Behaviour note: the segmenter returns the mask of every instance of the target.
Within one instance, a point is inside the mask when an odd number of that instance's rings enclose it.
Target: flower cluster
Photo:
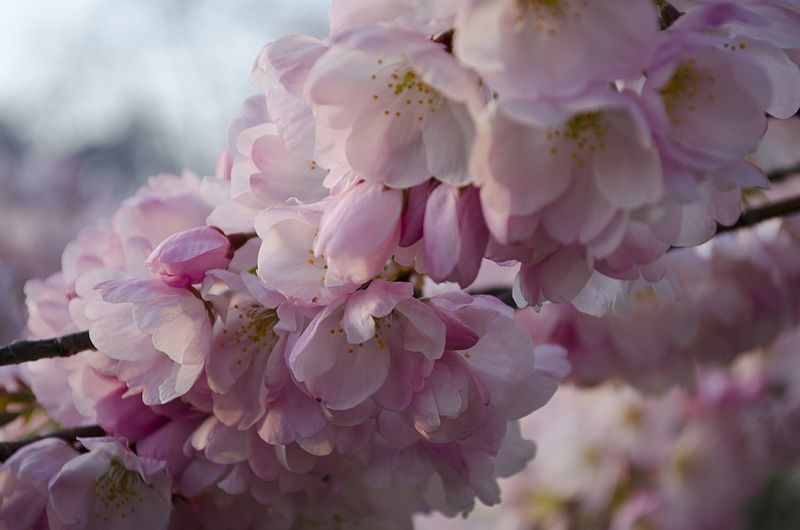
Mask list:
[[[800,309],[797,296],[800,291],[800,236],[798,218],[764,224],[757,229],[718,237],[703,247],[672,252],[668,257],[670,277],[654,285],[639,282],[632,285],[628,307],[622,307],[623,317],[610,313],[601,317],[582,314],[567,304],[548,304],[538,313],[527,307],[515,316],[538,341],[559,344],[567,349],[573,368],[574,381],[583,385],[591,385],[616,377],[649,391],[662,391],[675,384],[691,383],[696,365],[723,365],[734,361],[738,355],[769,344],[784,331],[800,324]]]
[[[538,312],[528,307],[514,315],[537,342],[559,344],[567,350],[573,367],[572,381],[584,387],[617,378],[648,392],[661,392],[676,384],[690,387],[697,366],[724,366],[735,361],[740,354],[770,345],[778,336],[800,324],[800,307],[797,303],[800,285],[800,220],[795,216],[763,223],[751,229],[722,234],[700,247],[671,251],[666,258],[668,274],[658,283],[640,281],[629,283],[610,313],[599,317],[581,313],[571,304],[546,304]],[[796,148],[800,135],[800,119],[771,122],[770,131],[752,158],[764,168],[787,167],[791,176],[800,161]],[[764,195],[770,201],[781,201],[796,196],[800,188],[795,178],[777,184],[765,194],[751,192],[746,199],[751,204],[761,202]]]
[[[537,437],[539,449],[552,457],[538,459],[524,472],[504,482],[504,510],[488,509],[477,512],[484,524],[470,524],[468,528],[541,529],[590,528],[675,530],[687,528],[708,529],[780,528],[780,524],[797,524],[796,501],[800,492],[800,456],[796,442],[798,431],[797,327],[780,337],[765,353],[744,357],[730,370],[707,370],[698,375],[692,389],[675,389],[659,397],[646,396],[630,387],[606,384],[589,390],[565,385],[545,410],[523,421],[523,432]],[[419,520],[419,528],[441,528],[442,521],[434,517]]]
[[[83,446],[89,453],[80,454],[65,442],[57,439],[45,439],[23,448],[10,459],[0,472],[0,505],[5,514],[4,527],[13,530],[42,529],[98,528],[132,529],[145,527],[166,528],[169,520],[171,497],[171,480],[163,462],[138,457],[117,440],[109,438],[91,438],[83,441]]]
[[[231,509],[244,518],[225,527],[246,529],[265,516],[273,527],[360,521],[400,524],[417,511],[437,510],[449,514],[469,511],[476,497],[488,505],[500,501],[496,478],[520,470],[533,455],[533,445],[521,438],[516,421],[546,403],[570,368],[558,347],[537,347],[509,308],[490,296],[450,292],[421,299],[401,265],[359,272],[360,253],[336,262],[337,233],[330,234],[324,255],[316,256],[312,246],[326,233],[308,225],[331,213],[313,204],[294,214],[288,205],[265,207],[254,222],[262,238],[249,233],[227,233],[205,221],[229,206],[227,189],[236,184],[223,178],[161,175],[124,202],[111,221],[87,228],[65,249],[61,273],[27,285],[31,332],[41,338],[87,329],[96,348],[67,359],[47,359],[25,366],[24,377],[51,418],[65,426],[98,425],[114,438],[80,440],[88,455],[80,455],[65,443],[50,440],[28,446],[7,462],[6,498],[0,505],[0,521],[21,520],[22,505],[28,521],[45,521],[54,528],[99,528],[146,524],[162,529],[170,521],[227,520]],[[147,512],[132,512],[119,491],[154,496]],[[389,192],[363,183],[346,196],[361,194],[366,208]],[[59,486],[92,475],[80,485],[92,491],[91,502],[76,502],[79,492]],[[340,223],[363,221],[344,207]],[[49,465],[32,471],[39,458]],[[284,255],[299,251],[301,260]]]
[[[714,235],[717,223],[732,224],[739,215],[741,188],[768,185],[761,171],[743,159],[756,147],[767,126],[767,115],[788,118],[800,107],[800,71],[786,51],[800,46],[799,14],[778,2],[697,2],[664,31],[659,29],[659,12],[650,0],[599,2],[493,0],[429,3],[376,1],[369,10],[358,10],[356,1],[333,3],[331,35],[323,41],[303,36],[286,37],[263,48],[252,77],[265,92],[260,115],[254,103],[239,140],[233,174],[241,192],[233,199],[249,206],[275,203],[289,189],[266,183],[278,168],[268,161],[280,147],[286,152],[281,168],[330,170],[319,183],[342,192],[335,201],[322,201],[315,216],[299,205],[284,215],[303,218],[314,258],[324,258],[336,280],[357,281],[380,270],[391,254],[435,279],[471,284],[483,256],[501,263],[519,263],[518,292],[528,303],[572,301],[587,313],[602,314],[626,294],[626,282],[642,278],[655,283],[665,275],[665,252],[672,246],[697,245]],[[357,211],[372,236],[360,236],[359,269],[344,273],[342,263],[350,264],[356,223],[342,214]],[[258,229],[263,238],[278,226],[274,215]],[[379,224],[364,205],[368,199],[383,214]]]
[[[733,259],[691,253],[665,257],[669,247],[700,244],[739,216],[742,188],[768,185],[764,173],[744,159],[760,143],[769,115],[786,119],[800,108],[800,70],[787,51],[800,46],[800,16],[794,4],[708,0],[683,4],[684,14],[672,21],[649,0],[560,0],[333,1],[329,37],[287,36],[263,48],[251,77],[262,92],[246,101],[214,177],[160,175],[123,203],[110,220],[87,227],[65,249],[60,273],[26,285],[32,337],[46,338],[87,330],[95,349],[64,359],[46,359],[25,366],[19,374],[49,418],[66,427],[98,425],[107,437],[33,443],[14,455],[0,470],[0,526],[43,528],[408,528],[415,513],[468,514],[477,499],[488,506],[501,500],[497,479],[518,473],[534,455],[535,445],[523,438],[518,421],[544,405],[570,371],[566,345],[582,379],[595,377],[590,366],[625,371],[626,356],[653,337],[601,325],[606,345],[582,342],[583,317],[552,305],[530,320],[490,296],[459,291],[426,292],[427,280],[469,287],[485,260],[520,267],[515,292],[528,303],[570,302],[587,313],[602,314],[630,298],[645,306],[655,293],[684,267],[736,301],[710,316],[700,291],[662,316],[657,302],[637,316],[683,326],[674,313],[686,312],[696,331],[680,344],[655,335],[653,356],[639,355],[632,364],[682,363],[690,342],[701,348],[746,316],[759,326],[755,337],[730,334],[719,355],[737,353],[776,336],[786,300],[757,295],[752,285],[773,279],[760,257],[783,252],[780,282],[795,281],[794,239],[785,230],[752,244],[762,250]]]

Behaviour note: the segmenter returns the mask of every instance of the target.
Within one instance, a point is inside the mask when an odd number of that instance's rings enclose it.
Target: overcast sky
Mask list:
[[[262,45],[288,33],[326,34],[328,0],[294,0],[285,3],[272,0],[2,0],[0,23],[0,225],[15,227],[0,234],[0,345],[20,336],[26,318],[22,286],[29,277],[45,277],[58,269],[61,250],[84,224],[111,213],[119,202],[150,174],[188,169],[200,175],[211,173],[220,150],[227,145],[227,125],[238,113],[239,104],[256,90],[248,83],[250,68]]]
[[[211,168],[218,150],[224,146],[227,123],[237,114],[239,103],[254,90],[248,83],[248,73],[261,45],[284,34],[309,33],[321,36],[326,32],[328,0],[294,0],[288,3],[269,0],[137,0],[123,1],[93,0],[3,0],[3,15],[0,19],[0,120],[9,121],[12,127],[41,150],[66,151],[117,134],[136,117],[163,131],[179,163],[198,172]]]

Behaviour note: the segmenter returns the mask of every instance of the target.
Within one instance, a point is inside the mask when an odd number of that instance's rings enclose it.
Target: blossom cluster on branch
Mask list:
[[[252,234],[226,234],[204,223],[230,183],[224,179],[161,175],[123,203],[110,222],[85,229],[65,251],[62,271],[46,280],[27,284],[31,331],[37,336],[53,336],[86,328],[96,349],[65,359],[46,359],[25,367],[27,382],[52,419],[63,425],[98,425],[113,437],[97,447],[92,439],[79,441],[92,457],[80,456],[63,441],[43,440],[15,453],[5,468],[25,485],[50,484],[37,504],[48,509],[30,515],[20,529],[46,516],[49,526],[82,524],[139,526],[143,522],[113,502],[119,495],[158,490],[161,496],[203,500],[183,505],[176,499],[173,521],[210,516],[216,498],[223,519],[228,496],[236,496],[237,509],[250,514],[242,529],[267,516],[272,528],[312,521],[322,525],[344,520],[404,521],[424,506],[450,513],[469,510],[476,496],[488,504],[500,500],[495,478],[521,469],[533,453],[533,446],[520,438],[516,420],[545,404],[569,369],[558,347],[534,349],[532,340],[505,305],[490,297],[453,293],[417,300],[412,283],[392,280],[390,271],[361,285],[326,287],[318,276],[307,286],[325,293],[319,300],[284,295],[266,285],[253,271],[261,243]],[[86,495],[76,488],[56,488],[63,472],[81,462],[86,466],[70,479],[98,492],[82,512],[63,517],[53,503],[81,506],[61,495]],[[48,477],[29,476],[28,459],[47,458],[38,451],[72,456],[52,467]],[[14,485],[0,509],[0,518],[22,521],[15,498],[21,488]],[[133,464],[167,475],[158,486]],[[170,503],[161,502],[158,527],[168,524]],[[91,474],[111,480],[108,492],[100,490]],[[304,264],[322,277],[325,267]],[[121,439],[136,447],[136,455],[127,450]]]
[[[111,219],[85,228],[64,250],[60,273],[26,284],[31,338],[47,338],[87,331],[94,349],[11,368],[17,390],[7,391],[13,417],[3,436],[48,433],[51,421],[66,427],[98,426],[106,436],[40,439],[17,450],[0,469],[0,528],[60,528],[408,529],[416,513],[469,514],[477,499],[488,506],[500,502],[499,478],[517,474],[533,458],[536,447],[522,436],[519,421],[546,404],[574,365],[577,381],[593,383],[619,375],[650,389],[692,379],[697,350],[715,360],[766,344],[784,330],[797,299],[783,300],[780,289],[797,282],[795,226],[788,224],[763,236],[733,235],[704,254],[669,249],[703,243],[740,216],[743,190],[770,186],[762,170],[745,158],[758,146],[771,117],[790,118],[800,108],[800,73],[793,50],[800,49],[800,13],[796,2],[707,0],[662,6],[648,0],[333,1],[329,37],[289,36],[267,45],[257,57],[251,79],[262,92],[247,100],[229,129],[230,144],[214,177],[159,175],[121,204]],[[486,260],[518,269],[514,297],[542,312],[518,313],[492,296],[466,293]],[[674,304],[673,277],[702,285]],[[731,302],[710,313],[711,299],[728,294]],[[675,326],[687,330],[676,343]],[[23,401],[28,388],[36,403]],[[430,282],[454,288],[430,289]]]
[[[609,383],[588,389],[564,384],[546,409],[523,420],[523,434],[536,437],[540,453],[549,455],[503,483],[504,509],[480,509],[473,520],[454,528],[468,529],[499,528],[505,530],[606,528],[611,530],[750,529],[792,528],[797,524],[800,493],[800,455],[796,441],[800,408],[797,363],[798,328],[794,327],[761,351],[742,356],[730,369],[701,369],[691,385],[650,396],[629,386]],[[420,519],[418,529],[452,528],[438,517]]]
[[[559,344],[568,350],[573,369],[573,379],[581,385],[592,385],[614,378],[621,378],[647,391],[662,391],[674,384],[691,384],[696,364],[724,365],[734,361],[742,353],[768,346],[782,333],[800,325],[800,307],[797,296],[800,291],[800,225],[797,218],[761,225],[756,229],[719,237],[702,248],[671,252],[667,259],[670,277],[656,284],[638,283],[634,285],[622,318],[611,313],[601,317],[582,314],[567,304],[548,304],[538,313],[528,308],[515,315],[539,342]]]

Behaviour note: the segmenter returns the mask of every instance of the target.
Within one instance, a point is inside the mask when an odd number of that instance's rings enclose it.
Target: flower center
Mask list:
[[[399,60],[392,62],[387,59],[379,59],[377,63],[379,68],[371,77],[374,87],[372,98],[385,117],[395,119],[403,117],[410,118],[422,125],[431,115],[436,113],[442,102],[442,96],[432,87],[423,81],[421,76],[410,65],[407,60]]]
[[[274,331],[274,327],[279,321],[276,310],[264,307],[253,303],[243,307],[238,304],[233,305],[233,310],[239,312],[235,319],[229,319],[227,326],[223,331],[223,337],[220,347],[228,347],[238,351],[239,355],[235,362],[240,365],[246,363],[252,366],[257,355],[271,353],[278,339]]]
[[[386,343],[381,334],[387,332],[392,328],[393,318],[393,312],[383,317],[373,317],[375,324],[375,335],[365,342],[357,343],[349,343],[347,351],[349,353],[354,353],[357,348],[362,348],[371,341],[375,341],[377,348],[382,350],[386,348]],[[329,331],[330,335],[344,334],[344,330],[341,326],[337,328],[335,327],[330,328]]]
[[[521,8],[530,10],[536,15],[546,13],[558,15],[563,13],[564,7],[568,7],[571,2],[568,0],[518,0],[518,3]]]
[[[548,130],[546,137],[550,145],[549,151],[552,157],[566,152],[577,167],[582,168],[586,165],[587,160],[597,152],[605,149],[606,145],[605,141],[607,132],[607,128],[603,114],[599,112],[589,112],[575,115],[562,125],[561,129],[555,128]]]
[[[326,271],[328,270],[328,266],[325,261],[325,256],[323,255],[315,256],[314,249],[308,249],[306,253],[310,256],[306,261],[306,263],[316,269]]]
[[[123,519],[135,516],[137,509],[143,509],[144,500],[141,494],[144,489],[148,487],[139,473],[128,469],[120,461],[112,460],[108,473],[96,481],[95,492],[96,499],[95,506],[95,519],[108,522],[113,518],[119,517]]]
[[[630,295],[630,299],[638,308],[651,307],[658,305],[661,301],[653,286],[649,285],[644,288],[635,288]]]
[[[712,74],[705,74],[697,68],[695,59],[690,59],[677,67],[670,80],[661,88],[660,92],[668,115],[672,124],[679,127],[683,122],[682,118],[685,113],[692,113],[697,109],[697,105],[704,101],[713,102],[715,97],[711,90],[716,80]]]
[[[583,15],[583,9],[588,6],[588,0],[517,0],[519,12],[517,19],[518,23],[532,22],[535,29],[550,36],[555,35],[557,31],[558,24],[563,22],[567,17],[571,17],[575,19],[580,19]]]

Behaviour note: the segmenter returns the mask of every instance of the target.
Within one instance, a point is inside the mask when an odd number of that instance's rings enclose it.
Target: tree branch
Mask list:
[[[18,341],[0,349],[0,366],[4,365],[17,364],[44,358],[63,357],[68,357],[86,350],[92,350],[96,349],[90,339],[88,331],[85,331],[51,339]],[[718,225],[715,236],[721,234],[753,226],[770,219],[800,213],[800,195],[747,210],[742,213],[738,221],[730,226]],[[509,290],[498,287],[482,293],[472,294],[490,294],[496,296],[509,305],[513,305],[513,301]],[[792,168],[780,171],[790,174],[796,171]]]
[[[28,445],[47,438],[58,438],[68,442],[74,442],[77,438],[86,437],[98,437],[106,435],[105,431],[99,426],[88,426],[56,431],[48,434],[14,442],[6,442],[0,443],[0,462],[4,462],[20,449]]]
[[[470,294],[477,295],[489,295],[495,297],[506,305],[514,308],[518,308],[513,298],[512,289],[504,286],[496,286],[478,290],[480,291],[471,291]]]
[[[767,177],[769,181],[774,183],[781,182],[792,176],[796,174],[800,174],[800,163],[785,168],[781,168],[771,171],[767,173]]]
[[[226,234],[226,238],[227,237],[234,251],[239,249],[250,240],[259,236],[254,232],[246,232],[244,233],[236,233]]]
[[[669,28],[676,21],[684,14],[671,5],[669,3],[666,7],[661,10],[661,29],[664,30]]]
[[[667,1],[663,0],[656,0],[657,7],[659,11],[661,26],[662,30],[668,29],[683,13],[681,12]]]
[[[724,233],[731,232],[741,229],[752,227],[760,223],[770,219],[787,216],[800,213],[800,195],[744,211],[737,222],[730,226],[717,225],[717,230],[714,237]],[[511,289],[506,287],[493,287],[482,290],[476,291],[470,291],[470,294],[484,294],[494,296],[509,306],[516,308],[516,303],[514,302]],[[669,251],[685,249],[691,247],[671,247]]]
[[[800,196],[795,196],[744,211],[737,222],[730,226],[726,226],[718,225],[715,236],[724,233],[738,230],[742,228],[751,227],[764,221],[774,218],[788,216],[793,214],[800,213]]]
[[[453,39],[455,32],[454,28],[432,37],[432,40],[435,42],[443,45],[448,53],[452,53],[453,45]]]
[[[86,350],[92,350],[96,349],[91,341],[88,331],[85,331],[50,339],[40,340],[26,340],[14,342],[7,346],[0,348],[0,366],[23,363],[45,358],[62,357],[68,357]]]

